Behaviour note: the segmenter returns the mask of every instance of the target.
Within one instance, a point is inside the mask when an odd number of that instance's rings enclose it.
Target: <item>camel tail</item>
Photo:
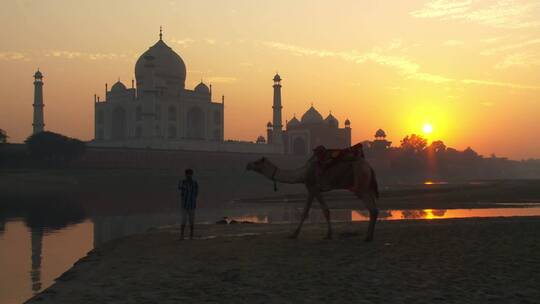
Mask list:
[[[371,179],[369,187],[373,192],[374,193],[376,198],[378,199],[379,197],[378,183],[377,183],[375,171],[374,172],[373,168],[370,168],[371,172]]]

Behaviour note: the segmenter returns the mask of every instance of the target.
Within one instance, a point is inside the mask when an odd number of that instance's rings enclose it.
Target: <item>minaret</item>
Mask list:
[[[273,144],[274,137],[273,134],[273,126],[271,122],[268,122],[267,125],[267,144]]]
[[[345,121],[345,129],[344,127],[346,137],[347,145],[350,146],[351,146],[351,137],[352,133],[351,128],[351,123],[349,119],[347,118]]]
[[[33,110],[34,108],[33,117],[33,134],[39,133],[44,131],[44,119],[43,106],[44,108],[43,99],[43,80],[42,82],[43,77],[42,73],[38,70],[34,75],[34,97]]]
[[[222,102],[221,119],[221,126],[220,141],[224,141],[224,135],[225,113],[225,98],[223,94],[222,96]]]
[[[273,88],[274,88],[273,101],[273,131],[272,133],[273,137],[272,144],[282,144],[283,140],[282,127],[282,116],[281,93],[281,87],[282,87],[280,83],[282,79],[277,73],[273,79],[274,83]]]

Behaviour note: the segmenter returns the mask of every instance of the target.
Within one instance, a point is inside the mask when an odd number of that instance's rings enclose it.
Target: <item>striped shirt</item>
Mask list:
[[[189,210],[196,208],[196,201],[198,193],[198,184],[194,179],[189,180],[185,179],[179,182],[178,188],[181,193],[181,208]]]

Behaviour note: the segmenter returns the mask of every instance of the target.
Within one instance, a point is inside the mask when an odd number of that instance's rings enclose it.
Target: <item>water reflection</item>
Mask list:
[[[441,181],[429,181],[429,180],[422,183],[425,185],[447,185],[448,183],[449,182]]]
[[[473,209],[429,209],[407,210],[388,210],[380,212],[379,219],[384,220],[423,219],[428,220],[441,219],[464,218],[468,218],[501,217],[535,216],[540,216],[540,207],[532,207],[528,208],[495,208]],[[369,215],[367,211],[361,210],[352,210],[352,221],[365,221],[369,220]]]
[[[402,216],[401,217],[405,219],[414,219],[427,218],[427,215],[426,211],[422,210],[405,210],[401,211]]]
[[[32,229],[28,227],[23,219],[15,219],[4,223],[4,234],[0,236],[0,303],[4,304],[21,303],[34,294],[49,286],[52,282],[92,248],[92,241],[93,235],[91,227],[92,223],[88,221],[82,223],[70,225],[60,230],[47,230],[36,228]]]
[[[0,250],[0,288],[0,303],[18,303],[45,288],[57,277],[93,247],[99,246],[108,241],[129,235],[144,232],[154,227],[173,225],[179,222],[179,215],[175,212],[167,212],[148,214],[116,215],[98,215],[90,216],[91,220],[84,221],[85,215],[78,207],[54,204],[41,206],[34,210],[20,210],[21,218],[9,221],[1,219]],[[238,223],[254,223],[267,224],[288,223],[294,226],[300,218],[303,209],[296,205],[268,206],[262,205],[256,206],[250,205],[242,208],[199,209],[196,217],[199,224],[214,224],[225,216]],[[452,218],[513,216],[540,216],[540,207],[524,208],[455,209],[380,210],[380,220],[403,220],[416,219],[431,220]],[[366,210],[335,209],[331,211],[332,220],[336,222],[366,221],[370,218]],[[312,223],[324,223],[325,219],[320,209],[312,209],[307,220]],[[24,283],[13,281],[13,278],[26,278]],[[63,206],[67,209],[57,213],[59,206]]]
[[[43,232],[43,228],[35,228],[31,230],[31,284],[31,288],[34,294],[41,290],[41,270],[42,252]]]
[[[43,243],[46,235],[65,229],[84,220],[87,216],[84,210],[80,205],[64,201],[50,201],[46,197],[38,202],[19,201],[3,202],[0,208],[0,250],[0,267],[3,271],[0,275],[0,288],[3,292],[0,296],[0,303],[5,303],[9,300],[13,303],[21,302],[31,294],[35,294],[41,290],[44,285],[42,281]],[[24,270],[20,266],[24,262],[19,260],[23,257],[30,258],[28,270],[28,275],[23,276],[29,279],[31,285],[20,285],[10,289],[4,289],[4,285],[16,276],[20,277],[20,272]],[[20,233],[11,240],[11,236],[5,236],[9,232],[6,226],[12,219],[16,219],[17,224],[21,225],[21,228],[26,227],[27,237]],[[19,243],[28,238],[29,248],[21,252],[11,251],[15,244]],[[19,266],[17,269],[3,264],[14,264]],[[60,271],[64,271],[68,265],[62,264]],[[81,256],[79,252],[75,260],[69,262],[73,262]],[[25,298],[18,298],[22,294],[26,294]],[[52,271],[58,275],[62,272]],[[62,251],[61,247],[54,250]],[[3,290],[9,290],[10,295]]]

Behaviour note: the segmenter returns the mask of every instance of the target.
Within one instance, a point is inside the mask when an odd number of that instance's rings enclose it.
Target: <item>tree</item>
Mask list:
[[[479,155],[479,154],[470,147],[467,147],[462,153],[463,159],[466,161],[474,161],[483,157]]]
[[[407,136],[401,140],[401,148],[405,151],[409,151],[417,153],[421,152],[426,148],[427,144],[427,140],[421,136],[415,134],[407,135]]]
[[[85,143],[77,139],[67,137],[63,135],[47,131],[44,131],[30,136],[26,139],[25,143],[32,158],[39,160],[57,163],[67,162],[77,158],[85,151]]]
[[[6,143],[7,141],[8,136],[5,130],[1,129],[0,130],[0,144]]]
[[[435,141],[433,141],[428,147],[428,149],[436,153],[441,153],[445,152],[447,147],[446,146],[443,141],[439,140]]]

